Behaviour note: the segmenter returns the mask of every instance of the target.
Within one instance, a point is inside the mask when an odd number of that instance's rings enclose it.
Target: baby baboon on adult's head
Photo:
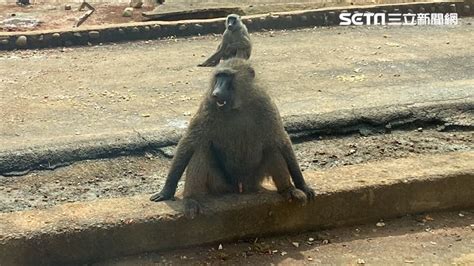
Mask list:
[[[185,214],[190,217],[194,217],[199,211],[198,197],[208,194],[237,193],[255,192],[259,190],[264,177],[271,177],[276,185],[278,192],[288,199],[305,203],[307,198],[314,199],[315,191],[306,184],[293,151],[291,142],[283,126],[282,121],[276,106],[264,89],[255,83],[255,71],[246,60],[234,58],[224,61],[218,66],[213,74],[210,89],[205,95],[199,109],[192,119],[186,133],[179,142],[165,185],[161,191],[151,197],[152,202],[173,199],[178,181],[187,166],[186,179],[184,191],[185,207]]]
[[[204,62],[197,66],[216,66],[219,62],[222,59],[226,60],[227,59],[235,57],[247,59],[250,57],[251,53],[252,46],[248,32],[246,26],[242,22],[239,15],[233,14],[226,17],[226,29],[223,35],[223,39],[219,45],[217,51]]]

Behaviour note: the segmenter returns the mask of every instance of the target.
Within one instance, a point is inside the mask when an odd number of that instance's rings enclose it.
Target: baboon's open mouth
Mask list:
[[[226,103],[226,101],[220,102],[221,101],[216,101],[217,106],[219,107],[223,107]]]

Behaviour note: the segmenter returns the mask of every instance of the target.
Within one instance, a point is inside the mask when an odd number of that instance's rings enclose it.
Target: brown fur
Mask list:
[[[306,185],[294,155],[289,136],[284,129],[280,115],[277,108],[264,88],[255,83],[254,70],[244,59],[230,59],[221,63],[216,69],[211,82],[210,90],[205,96],[198,111],[192,119],[186,133],[177,146],[177,152],[172,164],[169,177],[177,174],[176,169],[184,170],[187,164],[184,198],[188,200],[186,204],[186,213],[192,217],[200,210],[198,204],[195,200],[204,195],[234,192],[255,192],[259,190],[264,177],[271,177],[280,193],[290,200],[294,199],[303,203],[306,202],[306,197],[314,198],[314,191]],[[217,73],[228,73],[234,74],[233,82],[232,99],[228,110],[220,110],[217,106],[212,94]],[[167,185],[177,183],[167,180]],[[292,178],[297,188],[292,185],[290,177]]]
[[[222,40],[218,47],[217,51],[212,55],[204,62],[197,66],[203,66],[207,67],[212,66],[216,66],[220,61],[222,59],[226,60],[235,57],[249,59],[251,54],[252,44],[250,40],[250,36],[246,27],[242,22],[239,16],[234,14],[232,14],[227,17],[226,22],[226,29],[224,32]],[[236,22],[235,28],[231,31],[228,27],[228,21],[230,17],[235,18]]]

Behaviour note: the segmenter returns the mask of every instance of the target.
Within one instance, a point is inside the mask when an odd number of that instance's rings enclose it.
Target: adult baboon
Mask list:
[[[230,58],[237,57],[246,59],[250,58],[252,46],[248,32],[246,26],[242,22],[239,15],[232,14],[227,16],[226,21],[226,30],[224,31],[223,38],[221,42],[218,47],[217,51],[204,62],[197,66],[202,66],[206,67],[211,66],[216,66],[222,58],[225,60]]]
[[[302,203],[306,202],[307,198],[314,199],[315,191],[306,184],[292,148],[291,141],[283,126],[281,118],[276,106],[264,89],[255,83],[255,71],[246,60],[234,58],[222,62],[216,69],[213,75],[210,88],[206,94],[197,112],[192,119],[186,133],[179,142],[166,182],[162,190],[151,197],[151,201],[161,201],[173,198],[176,190],[177,184],[186,167],[186,180],[184,189],[185,213],[188,217],[194,217],[199,211],[199,204],[196,200],[201,196],[208,194],[237,193],[255,192],[259,190],[264,177],[271,177],[280,193],[289,200],[295,200]],[[294,184],[291,183],[290,175]]]

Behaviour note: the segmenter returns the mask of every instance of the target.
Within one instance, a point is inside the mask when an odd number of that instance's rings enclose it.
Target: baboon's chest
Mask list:
[[[263,152],[263,141],[256,130],[258,130],[258,125],[255,125],[255,121],[238,121],[241,123],[230,125],[223,125],[219,128],[220,134],[216,134],[214,138],[211,140],[213,144],[219,151],[220,158],[228,171],[251,171],[261,163]]]
[[[237,31],[236,32],[232,32],[229,36],[229,39],[230,43],[236,43],[240,41],[241,41],[242,37],[241,33]]]
[[[230,38],[230,43],[234,43],[238,41],[238,37],[240,36],[236,36],[238,35],[234,33],[230,35],[229,40]]]

